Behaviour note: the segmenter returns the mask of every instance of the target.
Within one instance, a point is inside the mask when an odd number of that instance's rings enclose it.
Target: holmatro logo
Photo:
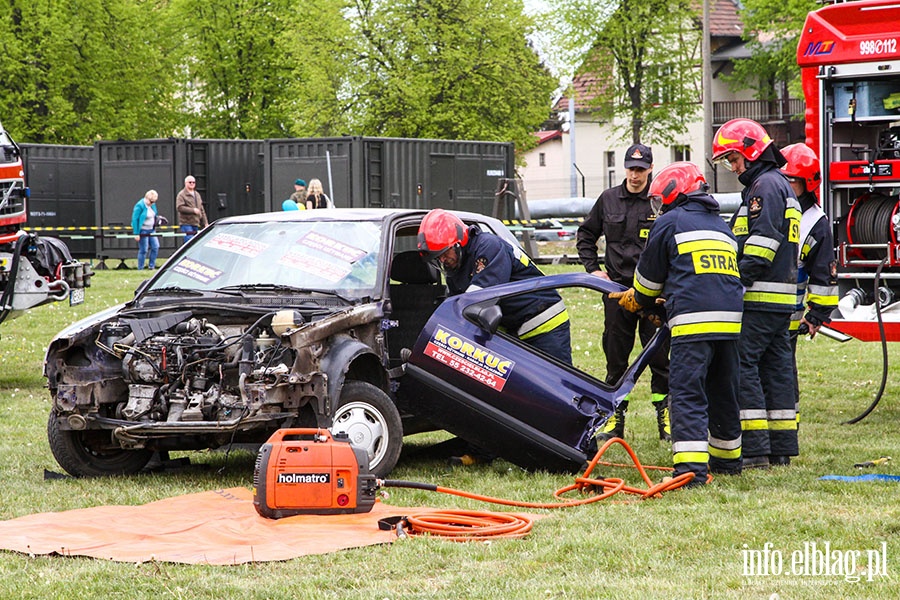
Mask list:
[[[279,473],[277,479],[277,483],[284,484],[325,484],[330,483],[330,473]]]

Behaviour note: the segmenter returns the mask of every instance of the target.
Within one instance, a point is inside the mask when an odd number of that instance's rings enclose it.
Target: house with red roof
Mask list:
[[[524,164],[518,170],[528,200],[587,196],[595,198],[605,189],[620,184],[624,178],[624,153],[632,140],[614,132],[611,126],[600,119],[591,102],[610,85],[616,85],[611,64],[608,73],[580,72],[575,76],[568,91],[554,103],[551,114],[542,131],[536,132],[539,144],[524,155]],[[751,89],[732,91],[722,77],[733,72],[734,61],[750,56],[747,44],[740,38],[743,30],[737,0],[710,0],[710,52],[712,112],[704,118],[702,96],[698,98],[697,120],[689,124],[688,131],[672,144],[661,145],[648,138],[640,140],[653,148],[654,169],[658,170],[674,161],[687,160],[703,165],[708,154],[705,144],[715,130],[730,119],[742,117],[755,119],[764,125],[779,146],[803,140],[803,99],[789,97],[786,83],[776,90],[778,99],[774,101],[756,100]],[[730,172],[720,169],[711,176],[714,191],[731,192],[740,190],[742,186]],[[702,95],[702,65],[696,67],[697,86]],[[699,14],[696,26],[702,28]]]

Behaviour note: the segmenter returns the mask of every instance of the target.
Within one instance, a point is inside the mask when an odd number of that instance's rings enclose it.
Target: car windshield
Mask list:
[[[280,293],[302,291],[324,291],[352,297],[372,296],[378,273],[381,232],[381,223],[369,221],[274,221],[269,222],[217,224],[174,260],[170,260],[145,293],[183,293],[187,290],[259,293]]]

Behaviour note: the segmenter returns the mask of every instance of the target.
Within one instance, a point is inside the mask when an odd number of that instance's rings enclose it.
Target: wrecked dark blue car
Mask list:
[[[590,374],[552,358],[500,330],[500,299],[536,290],[554,288],[566,296],[566,289],[594,296],[624,289],[619,285],[585,273],[558,275],[512,283],[463,294],[445,300],[432,315],[409,356],[401,389],[412,411],[477,446],[528,469],[580,470],[596,451],[595,435],[617,405],[629,392],[654,353],[663,345],[669,334],[668,328],[663,326],[616,385],[608,385]],[[599,309],[592,318],[600,319]]]

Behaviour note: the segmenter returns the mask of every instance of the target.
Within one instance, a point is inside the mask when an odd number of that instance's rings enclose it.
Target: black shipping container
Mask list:
[[[94,178],[94,148],[90,146],[80,146],[37,144],[21,144],[26,180],[31,195],[27,203],[28,219],[25,227],[42,235],[57,237],[65,241],[74,256],[83,257],[94,257],[97,251]]]
[[[127,142],[97,142],[96,179],[98,192],[97,221],[107,227],[97,254],[104,258],[131,258],[137,255],[137,245],[131,229],[131,217],[134,206],[150,188],[159,193],[157,212],[168,219],[169,227],[161,229],[160,257],[168,257],[182,242],[183,237],[177,231],[178,220],[175,208],[175,199],[187,175],[194,175],[210,222],[223,217],[265,211],[265,201],[261,184],[262,142],[250,140],[199,140],[174,138],[162,140],[142,140]]]
[[[437,207],[491,214],[499,180],[514,176],[514,147],[513,143],[387,138],[347,137],[341,138],[266,140],[266,188],[272,190],[270,210],[279,210],[282,202],[292,194],[294,180],[300,178],[308,182],[313,178],[319,179],[337,207],[396,207],[429,209]]]
[[[499,181],[514,176],[514,147],[512,143],[386,138],[342,137],[268,140],[207,140],[174,138],[150,140],[97,142],[93,147],[41,145],[24,145],[27,183],[33,189],[28,227],[50,230],[68,243],[76,256],[83,258],[135,258],[138,250],[131,228],[132,209],[149,188],[159,192],[158,212],[169,220],[169,227],[162,229],[160,257],[169,257],[181,243],[174,203],[186,175],[194,175],[210,221],[229,216],[281,210],[282,202],[294,192],[294,180],[318,178],[337,207],[402,207],[428,209],[439,207],[492,214]],[[498,216],[511,218],[515,210],[510,200],[505,201]]]

